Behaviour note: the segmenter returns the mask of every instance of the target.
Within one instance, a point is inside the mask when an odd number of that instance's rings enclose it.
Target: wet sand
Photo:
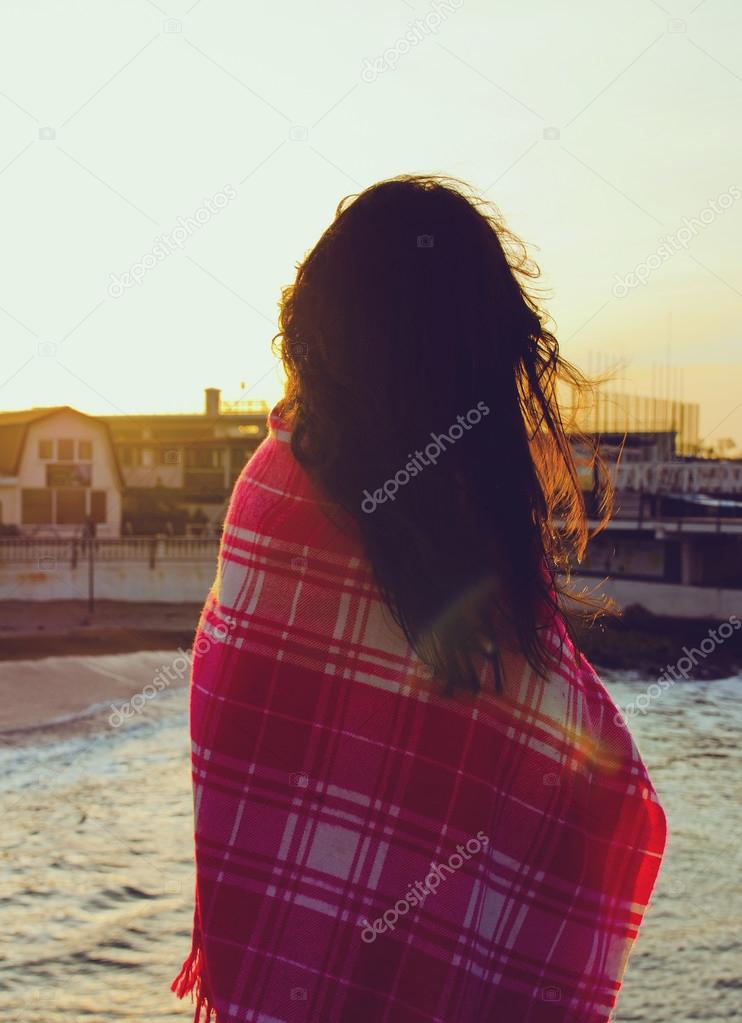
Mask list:
[[[4,741],[21,741],[43,738],[38,732],[53,731],[55,738],[78,733],[108,722],[115,710],[123,705],[131,708],[125,720],[134,720],[165,689],[175,689],[187,686],[190,667],[188,646],[141,652],[135,655],[119,653],[96,656],[67,656],[0,662],[0,735]],[[120,714],[115,717],[118,726],[125,718]],[[160,680],[158,686],[153,685],[156,677]]]
[[[110,703],[121,704],[142,691],[162,665],[170,665],[180,649],[189,652],[201,606],[193,604],[140,604],[120,602],[99,602],[91,616],[84,601],[25,603],[0,601],[0,733],[8,736],[61,724],[67,732],[111,711]],[[124,655],[147,651],[134,671]],[[173,685],[187,685],[187,675],[174,673]]]
[[[200,604],[135,603],[112,601],[99,601],[91,615],[84,601],[19,602],[0,600],[0,661],[15,659],[32,659],[54,656],[135,652],[141,650],[163,649],[191,644],[201,608]]]
[[[201,609],[202,603],[178,603],[113,601],[107,600],[96,601],[93,613],[88,612],[87,602],[83,600],[60,600],[56,601],[0,601],[0,642],[6,636],[53,633],[73,629],[109,628],[140,629],[193,629]]]

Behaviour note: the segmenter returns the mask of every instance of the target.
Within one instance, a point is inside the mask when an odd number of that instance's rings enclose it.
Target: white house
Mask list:
[[[0,413],[0,527],[17,527],[23,535],[45,537],[79,535],[87,521],[95,522],[98,537],[120,536],[122,479],[107,423],[66,406]]]

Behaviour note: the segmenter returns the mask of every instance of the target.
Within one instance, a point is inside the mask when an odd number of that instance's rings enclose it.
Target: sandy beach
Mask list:
[[[150,698],[162,691],[152,683],[156,677],[162,678],[162,688],[176,689],[188,685],[190,662],[187,647],[102,655],[53,657],[30,660],[17,659],[0,662],[0,735],[4,741],[21,742],[40,738],[39,731],[50,731],[51,739],[114,723],[116,727],[125,721],[134,720],[150,707]],[[114,713],[123,706],[132,708],[126,716]]]
[[[170,648],[191,643],[201,608],[199,604],[140,603],[112,601],[96,602],[94,613],[90,614],[84,601],[64,601],[32,602],[0,601],[0,661],[16,659],[32,659],[56,656],[114,653]]]
[[[12,650],[26,648],[19,656],[26,657],[47,656],[51,647],[63,636],[69,644],[93,640],[104,631],[120,634],[134,632],[146,642],[149,633],[169,633],[176,637],[186,634],[193,635],[202,604],[193,603],[169,603],[114,601],[98,601],[92,614],[88,613],[87,603],[83,600],[37,601],[0,601],[0,659],[8,659]],[[132,649],[148,649],[141,645]]]
[[[69,722],[72,728],[77,718],[93,717],[96,707],[110,708],[110,704],[129,700],[149,684],[161,665],[169,665],[181,650],[189,651],[201,605],[115,602],[99,602],[91,616],[84,601],[60,601],[39,603],[0,602],[0,733],[19,733]],[[151,652],[136,661],[136,668],[125,655],[136,652]],[[175,674],[174,684],[187,685],[187,673]]]

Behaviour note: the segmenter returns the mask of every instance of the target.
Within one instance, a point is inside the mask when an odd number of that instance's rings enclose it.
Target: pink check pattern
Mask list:
[[[490,669],[482,669],[482,694],[441,697],[381,601],[353,530],[332,523],[290,450],[288,429],[274,410],[270,433],[236,483],[225,526],[215,583],[204,607],[195,643],[190,707],[197,877],[193,948],[172,988],[195,998],[195,1019],[234,1023],[600,1023],[611,1015],[629,954],[653,889],[665,841],[665,817],[630,734],[615,722],[616,707],[588,662],[578,661],[560,622],[552,623],[553,667],[546,681],[515,656],[505,658],[507,699],[495,694]],[[436,891],[413,905],[404,898],[435,866],[455,862]],[[451,857],[481,832],[488,839],[460,865]]]

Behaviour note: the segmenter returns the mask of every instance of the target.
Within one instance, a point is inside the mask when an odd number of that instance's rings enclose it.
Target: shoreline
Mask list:
[[[193,640],[202,605],[100,601],[91,616],[84,600],[39,602],[0,601],[0,661],[35,660],[47,657],[92,656],[184,648],[189,649]],[[659,673],[683,656],[684,648],[697,648],[719,622],[653,616],[639,608],[628,608],[622,615],[605,617],[591,626],[578,625],[577,638],[581,649],[597,668]],[[712,652],[703,654],[693,674],[696,678],[719,677],[742,670],[742,628],[738,627],[729,638],[716,643]]]
[[[119,601],[98,601],[92,614],[88,612],[86,600],[39,602],[0,601],[0,661],[37,659],[45,657],[99,655],[191,647],[202,604],[184,604],[138,603]]]
[[[113,654],[132,654],[144,651],[189,649],[201,614],[202,604],[137,604],[120,601],[100,601],[91,616],[84,601],[55,601],[32,603],[5,601],[0,603],[0,661],[31,661],[49,657],[92,657]],[[718,623],[697,619],[660,618],[637,608],[628,608],[621,616],[606,616],[591,626],[578,625],[576,635],[581,651],[600,670],[632,670],[657,675],[684,656],[684,650],[696,648]],[[742,628],[737,628],[729,638],[715,643],[712,652],[702,655],[692,673],[695,678],[719,678],[742,671]]]
[[[0,635],[0,663],[10,661],[35,661],[52,657],[81,656],[99,656],[150,651],[175,650],[181,647],[188,649],[192,645],[195,629],[143,629],[87,626],[83,628],[57,632],[32,633],[13,635]]]
[[[32,604],[0,601],[0,741],[10,746],[54,739],[107,726],[112,707],[138,699],[165,664],[176,673],[166,688],[171,691],[188,685],[190,652],[201,605],[100,603],[91,617],[83,600]],[[725,639],[713,642],[708,638],[719,623],[653,617],[636,608],[619,617],[608,617],[591,626],[577,628],[578,645],[600,674],[631,670],[648,679],[657,678],[673,666],[689,681],[712,680],[742,674],[742,625]],[[157,702],[148,697],[132,720],[141,720]],[[698,654],[692,664],[687,655],[695,649]],[[699,652],[704,641],[707,652]]]
[[[94,613],[89,615],[86,601],[28,602],[0,601],[0,739],[5,746],[45,742],[107,727],[112,705],[119,706],[146,691],[164,665],[169,668],[167,690],[187,687],[190,663],[182,654],[190,652],[202,604],[139,604],[109,601],[97,602]],[[146,699],[142,714],[151,713],[152,700]],[[129,722],[143,717],[138,712]]]
[[[118,731],[159,713],[163,697],[187,691],[191,659],[175,649],[153,650],[109,654],[92,657],[86,655],[0,661],[0,746],[4,748],[62,739],[83,732]],[[155,678],[161,679],[161,686],[154,685]],[[166,685],[161,674],[167,670]]]
[[[735,627],[726,622],[655,616],[638,607],[629,607],[619,616],[608,616],[590,626],[578,626],[577,638],[581,650],[599,671],[633,670],[657,677],[682,660],[691,660],[693,670],[688,673],[689,680],[708,680],[727,677],[742,672],[742,626]],[[722,639],[717,628],[723,624],[731,634]],[[712,649],[706,652],[710,643]]]

